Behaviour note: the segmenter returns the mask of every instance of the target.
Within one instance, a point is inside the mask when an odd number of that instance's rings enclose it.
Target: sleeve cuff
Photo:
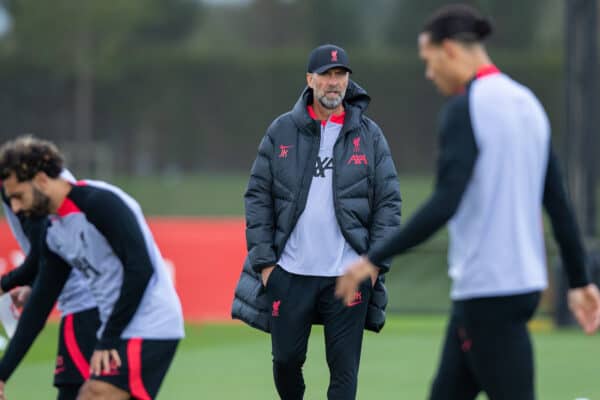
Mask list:
[[[276,261],[272,261],[274,262],[263,263],[255,265],[252,266],[252,268],[255,272],[260,274],[263,269],[268,267],[276,265]]]
[[[6,383],[10,377],[12,373],[9,373],[4,366],[5,365],[0,364],[0,381]]]
[[[0,278],[0,287],[3,293],[5,293],[9,292],[12,288],[11,286],[10,288],[10,280],[8,275],[5,275]]]
[[[375,246],[367,252],[366,256],[370,262],[380,268],[380,273],[385,273],[389,271],[389,262],[385,262],[387,261],[380,255],[381,251],[377,250],[377,246]]]
[[[97,343],[95,347],[95,350],[107,350],[114,349],[118,348],[121,342],[121,338],[117,337],[113,337],[105,338],[107,337],[102,337]]]
[[[590,280],[586,270],[585,270],[580,274],[576,276],[569,277],[569,286],[572,290],[573,289],[579,288],[587,286],[590,282]]]
[[[378,268],[379,268],[379,275],[385,274],[385,273],[389,272],[390,268],[390,264],[389,260],[385,260],[376,262],[372,261],[370,257],[367,254],[367,259],[374,265]]]

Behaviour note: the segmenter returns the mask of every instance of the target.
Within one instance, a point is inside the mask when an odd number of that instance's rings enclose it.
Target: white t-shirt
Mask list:
[[[333,195],[333,184],[332,180],[334,168],[333,153],[334,145],[340,133],[344,121],[338,116],[322,122],[320,147],[313,177],[309,190],[306,206],[288,240],[278,262],[283,269],[294,274],[312,276],[327,276],[332,277],[342,275],[348,265],[357,260],[359,256],[343,237],[335,215]]]

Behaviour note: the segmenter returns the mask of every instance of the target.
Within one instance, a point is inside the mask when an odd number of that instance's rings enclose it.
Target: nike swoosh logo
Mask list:
[[[360,301],[355,301],[351,303],[348,304],[348,307],[352,307],[362,303],[362,300],[358,300]]]

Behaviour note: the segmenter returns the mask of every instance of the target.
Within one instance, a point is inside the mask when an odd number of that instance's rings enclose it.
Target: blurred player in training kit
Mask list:
[[[600,298],[596,286],[591,284],[586,269],[584,249],[551,145],[549,121],[540,103],[531,91],[501,72],[491,61],[482,42],[492,31],[491,23],[470,6],[452,5],[438,10],[427,22],[418,40],[420,56],[426,64],[426,75],[449,100],[443,109],[439,132],[440,147],[435,192],[401,230],[377,244],[339,280],[336,293],[350,303],[357,284],[370,275],[379,261],[402,253],[424,241],[449,221],[450,241],[448,258],[451,286],[452,310],[439,366],[430,394],[432,400],[471,400],[484,391],[490,399],[532,400],[535,396],[533,354],[527,323],[533,315],[547,282],[542,219],[542,206],[549,215],[569,280],[569,303],[576,318],[587,333],[595,332],[599,324]]]
[[[178,342],[184,335],[181,306],[170,277],[137,202],[119,189],[106,183],[86,180],[74,183],[60,176],[63,166],[63,157],[52,143],[27,136],[5,143],[0,150],[0,176],[6,196],[14,213],[24,212],[39,216],[49,216],[49,225],[46,231],[38,274],[14,335],[0,365],[0,380],[4,383],[36,338],[73,269],[80,271],[98,307],[101,324],[93,354],[90,360],[90,376],[79,392],[79,399],[154,399],[173,359]]]

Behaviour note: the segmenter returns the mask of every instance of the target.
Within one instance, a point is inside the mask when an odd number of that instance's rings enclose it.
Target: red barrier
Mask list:
[[[21,263],[23,259],[23,255],[8,225],[4,219],[0,223],[0,275],[1,275],[9,271]]]
[[[163,257],[172,268],[175,284],[181,300],[185,318],[189,321],[202,321],[229,320],[233,294],[246,252],[244,233],[244,220],[240,218],[215,219],[205,218],[149,218],[148,222],[160,249]],[[6,222],[2,221],[0,225],[0,274],[12,268],[22,260],[22,256]]]
[[[191,218],[180,219],[152,218],[148,222],[162,253],[163,257],[174,264],[176,287],[181,299],[186,320],[219,320],[230,319],[231,305],[236,282],[239,277],[246,252],[245,233],[244,235],[245,223],[242,218],[228,219],[213,219]]]

